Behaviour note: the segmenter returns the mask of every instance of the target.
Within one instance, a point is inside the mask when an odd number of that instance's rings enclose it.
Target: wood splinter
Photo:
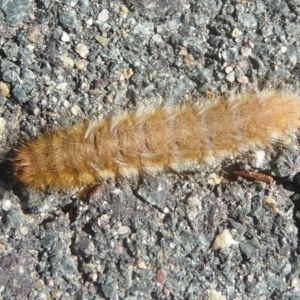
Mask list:
[[[235,175],[240,176],[247,179],[260,181],[268,184],[272,184],[273,180],[274,179],[270,176],[262,173],[252,171],[238,170],[237,170],[233,172]]]

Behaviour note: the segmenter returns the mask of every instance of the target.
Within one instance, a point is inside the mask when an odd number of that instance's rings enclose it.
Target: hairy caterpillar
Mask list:
[[[36,190],[43,190],[48,187],[59,189],[66,189],[94,184],[103,180],[125,178],[171,170],[182,171],[198,164],[208,163],[215,159],[220,159],[250,150],[271,147],[282,140],[288,135],[296,133],[300,124],[300,100],[297,95],[274,91],[267,91],[259,93],[250,93],[234,96],[227,100],[218,100],[197,105],[168,108],[156,108],[145,112],[127,113],[105,119],[99,122],[85,122],[41,136],[22,145],[13,161],[13,168],[16,178],[31,189]]]

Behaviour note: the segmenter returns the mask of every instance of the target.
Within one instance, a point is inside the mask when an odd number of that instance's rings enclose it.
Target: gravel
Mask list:
[[[18,187],[8,173],[6,156],[10,157],[10,150],[20,143],[50,129],[69,125],[83,119],[98,119],[114,113],[156,105],[170,105],[201,101],[202,97],[213,97],[251,89],[256,90],[273,87],[295,91],[299,90],[299,69],[300,6],[298,0],[260,1],[221,1],[156,0],[106,1],[72,0],[56,1],[0,0],[0,212],[1,216],[0,239],[0,299],[239,299],[300,299],[299,226],[300,222],[299,147],[296,140],[275,151],[259,151],[227,161],[218,166],[200,166],[196,171],[182,174],[168,174],[116,183],[108,182],[93,188],[84,201],[69,191],[36,193]],[[274,177],[274,184],[249,181],[232,175],[235,169],[251,170],[255,168]]]

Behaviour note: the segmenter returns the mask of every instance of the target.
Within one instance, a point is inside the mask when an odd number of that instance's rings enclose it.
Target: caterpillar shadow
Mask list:
[[[24,213],[26,213],[27,209],[26,208],[26,202],[28,199],[28,189],[17,180],[16,179],[14,175],[13,160],[15,156],[15,150],[12,149],[4,156],[0,158],[0,189],[2,189],[2,191],[9,192],[13,192],[13,194],[17,196],[20,200],[21,207]]]
[[[12,163],[15,152],[14,150],[10,150],[4,157],[0,157],[0,187],[6,189],[6,190],[10,190],[15,186],[16,182],[13,172],[13,163]]]

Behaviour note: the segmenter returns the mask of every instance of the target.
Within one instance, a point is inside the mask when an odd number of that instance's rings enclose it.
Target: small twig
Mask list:
[[[273,178],[270,176],[262,173],[251,171],[238,170],[234,171],[234,173],[235,175],[240,176],[244,178],[252,180],[256,180],[264,182],[268,184],[270,184],[273,182]]]

